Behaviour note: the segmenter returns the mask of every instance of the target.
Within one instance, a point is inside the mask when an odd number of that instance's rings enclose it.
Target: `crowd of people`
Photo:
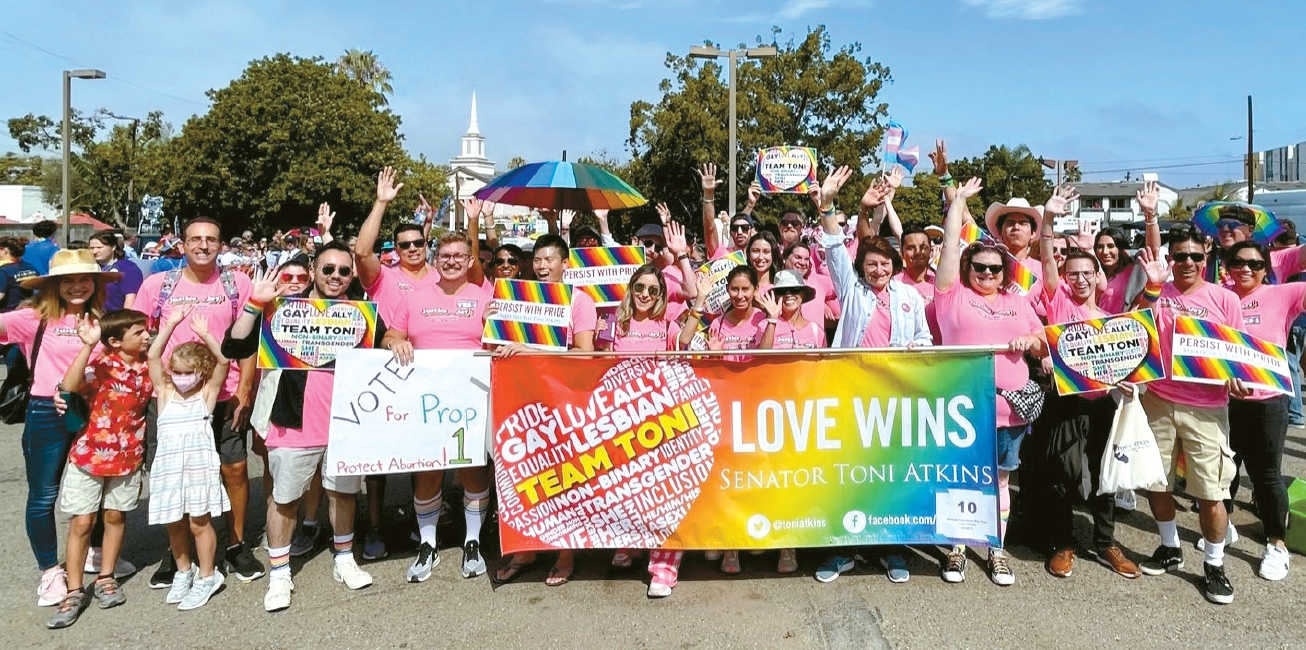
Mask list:
[[[1043,326],[1152,308],[1166,357],[1177,315],[1198,316],[1286,346],[1294,320],[1306,309],[1306,283],[1290,282],[1306,268],[1306,249],[1289,236],[1268,247],[1251,239],[1255,215],[1235,207],[1221,215],[1213,241],[1185,223],[1172,228],[1163,242],[1157,216],[1158,188],[1149,182],[1136,195],[1146,220],[1145,246],[1131,254],[1125,234],[1113,228],[1060,235],[1051,226],[1077,197],[1072,187],[1058,187],[1043,206],[1018,198],[991,204],[977,220],[966,205],[982,188],[979,180],[953,181],[941,142],[931,157],[945,190],[946,212],[941,225],[903,228],[892,205],[901,172],[875,176],[850,217],[833,202],[853,172],[836,168],[811,193],[813,219],[795,210],[778,215],[777,233],[763,229],[753,215],[764,195],[755,187],[739,215],[716,215],[717,169],[710,163],[700,168],[704,241],[696,247],[665,206],[625,244],[644,247],[647,263],[634,273],[619,307],[599,310],[585,293],[574,293],[568,347],[578,351],[921,348],[936,345],[1000,345],[995,364],[1000,539],[1005,540],[1012,506],[1011,474],[1020,471],[1027,534],[1047,548],[1047,571],[1068,578],[1076,565],[1071,513],[1084,472],[1090,475],[1091,552],[1096,561],[1123,578],[1165,574],[1185,565],[1176,524],[1176,463],[1186,457],[1183,489],[1199,504],[1204,595],[1215,604],[1233,602],[1223,549],[1237,537],[1228,517],[1240,464],[1246,468],[1267,543],[1257,571],[1264,580],[1284,580],[1290,564],[1284,540],[1288,501],[1279,473],[1287,427],[1301,421],[1300,401],[1230,382],[1219,387],[1165,379],[1063,398],[1047,385],[1049,350]],[[141,268],[129,239],[99,233],[82,249],[59,250],[42,230],[35,243],[0,238],[0,340],[31,366],[31,383],[22,441],[28,481],[27,534],[39,570],[38,605],[55,607],[50,628],[72,626],[93,599],[104,609],[126,602],[119,578],[136,570],[121,557],[127,536],[124,513],[135,509],[148,476],[149,525],[166,525],[169,549],[148,581],[182,610],[203,607],[231,576],[245,583],[267,575],[266,611],[289,608],[295,590],[289,560],[314,549],[321,496],[326,495],[334,580],[353,590],[371,585],[374,577],[359,562],[387,557],[381,514],[387,477],[332,476],[323,471],[334,374],[332,368],[259,372],[255,366],[259,320],[278,296],[375,300],[384,334],[377,342],[403,364],[413,363],[416,349],[479,350],[495,278],[561,282],[571,246],[615,246],[606,211],[596,211],[598,228],[572,227],[569,216],[548,214],[555,232],[539,236],[530,252],[496,241],[491,205],[467,199],[468,230],[437,235],[426,223],[401,223],[382,244],[382,218],[403,187],[389,167],[378,175],[375,203],[356,236],[343,243],[329,234],[334,213],[321,205],[317,227],[254,242],[251,232],[224,241],[219,222],[197,216],[150,248],[176,263]],[[1161,539],[1149,558],[1131,558],[1113,539],[1118,495],[1096,495],[1098,472],[1115,413],[1115,393],[1140,397],[1169,478],[1144,490]],[[494,507],[489,467],[457,469],[465,526],[460,574],[509,583],[539,559],[533,552],[509,556],[491,573],[481,549],[481,532]],[[426,581],[439,564],[437,527],[446,506],[444,472],[418,472],[411,476],[416,552],[402,579]],[[249,452],[264,460],[266,566],[257,556],[258,537],[246,527],[250,505]],[[648,554],[649,597],[669,597],[677,584],[682,551],[653,549]],[[708,309],[714,284],[695,269],[735,253],[746,261],[728,272],[724,306]],[[1002,542],[988,549],[983,565],[992,583],[1009,586],[1017,580]],[[965,580],[970,551],[957,545],[944,551],[940,571],[948,583]],[[826,583],[855,566],[850,549],[831,549],[815,576]],[[548,571],[547,585],[565,585],[575,570],[576,552],[562,549]],[[901,549],[885,547],[877,555],[893,583],[910,579]],[[706,550],[727,575],[742,571],[738,550]],[[368,514],[361,549],[355,550],[355,518],[364,492]],[[1059,463],[1049,439],[1074,449],[1076,463]],[[780,551],[777,571],[797,571],[797,552]],[[644,550],[613,552],[612,565],[629,566]],[[56,532],[57,513],[71,520],[62,550]],[[498,346],[500,357],[521,353],[528,346]],[[216,533],[216,517],[225,518],[225,540]]]

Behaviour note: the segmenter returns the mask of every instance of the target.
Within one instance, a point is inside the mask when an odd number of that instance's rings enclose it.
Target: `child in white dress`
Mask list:
[[[221,480],[220,461],[215,446],[210,421],[229,363],[220,353],[220,343],[207,329],[207,319],[198,313],[191,317],[191,328],[205,343],[191,342],[180,345],[171,353],[166,369],[162,359],[163,351],[175,328],[191,314],[192,308],[172,310],[149,350],[148,363],[158,402],[157,449],[150,472],[149,521],[151,525],[166,524],[171,548],[177,569],[165,602],[178,605],[179,610],[195,609],[204,605],[223,585],[224,577],[215,567],[217,540],[212,518],[231,508]],[[193,564],[191,552],[192,541],[196,551]]]

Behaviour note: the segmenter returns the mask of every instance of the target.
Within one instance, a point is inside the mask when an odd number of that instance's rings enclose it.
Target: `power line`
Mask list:
[[[1239,158],[1227,160],[1205,162],[1152,166],[1146,166],[1148,170],[1159,169],[1170,169],[1218,165],[1224,165],[1234,163],[1245,163],[1244,159]],[[1100,170],[1085,170],[1080,173],[1085,175],[1138,171],[1139,166],[1124,168]]]

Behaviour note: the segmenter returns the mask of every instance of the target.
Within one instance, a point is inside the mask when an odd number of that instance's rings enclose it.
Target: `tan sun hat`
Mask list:
[[[992,203],[986,211],[985,217],[986,225],[991,235],[996,238],[998,234],[998,222],[1002,216],[1012,214],[1027,216],[1032,221],[1032,231],[1035,235],[1040,232],[1043,215],[1042,206],[1031,207],[1026,198],[1014,197],[1006,203],[996,202]]]
[[[50,261],[49,272],[45,275],[24,279],[19,283],[26,288],[36,288],[47,279],[72,275],[93,275],[100,276],[103,281],[109,282],[122,278],[122,273],[115,271],[103,271],[96,261],[92,252],[86,248],[78,250],[59,250],[55,252]]]
[[[778,290],[793,289],[801,289],[801,295],[804,303],[808,302],[814,299],[815,295],[815,289],[805,284],[800,276],[796,271],[790,270],[783,270],[775,273],[774,284],[769,288],[772,293]]]

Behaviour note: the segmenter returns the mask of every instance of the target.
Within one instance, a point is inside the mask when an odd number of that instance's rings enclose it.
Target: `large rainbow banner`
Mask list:
[[[563,283],[501,279],[495,279],[493,298],[497,311],[485,320],[482,342],[494,344],[525,343],[542,349],[560,351],[567,349],[571,323],[572,287]]]
[[[1123,381],[1138,383],[1164,378],[1165,374],[1159,339],[1151,310],[1147,309],[1107,317],[1046,326],[1045,331],[1051,352],[1054,379],[1059,395],[1067,395],[1109,389]]]
[[[1227,326],[1187,316],[1177,316],[1172,342],[1171,378],[1180,381],[1211,384],[1223,384],[1230,379],[1240,379],[1247,386],[1289,395],[1293,393],[1291,374],[1285,351],[1282,347]]]
[[[617,247],[587,247],[570,249],[568,267],[563,271],[562,281],[587,294],[593,299],[597,307],[607,307],[619,305],[625,295],[629,281],[636,270],[645,263],[645,252],[642,246],[621,246]]]
[[[715,357],[558,357],[530,354],[494,360],[491,370],[492,419],[502,552],[564,548],[756,549],[877,544],[997,544],[998,532],[994,366],[991,352],[915,352],[759,356],[744,364]]]

